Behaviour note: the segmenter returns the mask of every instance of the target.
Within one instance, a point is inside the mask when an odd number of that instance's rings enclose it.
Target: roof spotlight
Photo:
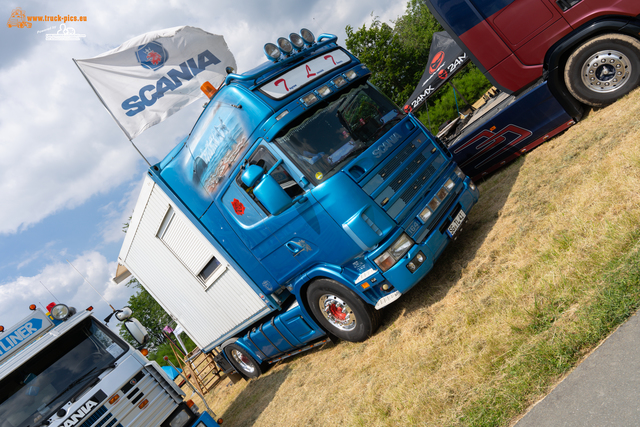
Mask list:
[[[284,54],[289,55],[293,51],[293,47],[290,41],[284,37],[280,37],[277,41],[277,43],[280,49]]]
[[[290,41],[297,50],[300,50],[304,45],[304,41],[300,35],[296,33],[292,33],[288,36]]]
[[[315,37],[313,33],[309,30],[305,28],[304,28],[300,30],[300,34],[302,38],[307,45],[312,45],[315,41]]]
[[[264,52],[267,57],[272,61],[277,61],[281,56],[281,52],[275,44],[271,43],[268,43],[264,45]]]

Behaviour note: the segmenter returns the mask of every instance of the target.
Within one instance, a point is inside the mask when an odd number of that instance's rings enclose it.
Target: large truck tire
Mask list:
[[[602,107],[612,103],[634,89],[640,82],[640,41],[633,37],[620,34],[605,34],[593,38],[581,45],[571,54],[566,63],[564,71],[564,81],[571,94],[579,101],[587,105],[595,107]]]
[[[379,326],[380,322],[380,314],[371,306],[362,300],[356,293],[337,282],[327,279],[319,279],[310,284],[307,290],[307,298],[312,314],[319,324],[332,335],[349,342],[361,342],[373,335]]]
[[[262,373],[259,363],[242,347],[234,343],[224,346],[223,350],[237,371],[249,378],[258,378]]]

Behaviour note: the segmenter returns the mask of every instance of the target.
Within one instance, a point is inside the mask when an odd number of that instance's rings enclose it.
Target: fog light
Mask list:
[[[413,273],[423,264],[426,259],[425,255],[420,251],[419,251],[410,262],[406,265],[408,269],[411,273]]]
[[[476,190],[476,186],[473,181],[470,181],[469,188],[470,186],[470,189],[475,191]]]
[[[420,253],[416,256],[416,260],[421,263],[424,262],[424,257],[422,253]]]
[[[412,272],[414,272],[416,269],[415,263],[411,262],[407,264],[407,268]]]

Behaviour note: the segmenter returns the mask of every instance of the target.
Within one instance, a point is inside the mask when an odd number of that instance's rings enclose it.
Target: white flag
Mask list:
[[[74,60],[81,71],[100,99],[130,140],[137,136],[148,128],[160,122],[203,95],[200,86],[207,80],[215,87],[220,86],[226,77],[226,67],[236,68],[236,63],[222,36],[211,34],[195,27],[183,26],[143,34],[126,42],[117,48],[91,59]]]

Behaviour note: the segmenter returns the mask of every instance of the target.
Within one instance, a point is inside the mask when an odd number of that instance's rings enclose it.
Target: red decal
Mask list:
[[[403,109],[406,114],[411,113],[413,108],[409,105],[405,105]]]
[[[153,65],[157,65],[161,62],[162,58],[161,55],[154,51],[150,51],[152,52],[147,53],[146,59],[152,63]]]
[[[245,211],[245,207],[239,200],[234,198],[234,199],[231,203],[233,207],[236,214],[239,215],[243,215]]]
[[[337,65],[332,55],[325,55],[324,58],[326,61],[329,57],[332,60],[334,65]]]
[[[278,79],[280,80],[276,80],[274,83],[275,86],[279,86],[280,83],[283,83],[286,90],[288,92],[289,90],[287,85],[285,79]]]
[[[447,70],[443,69],[438,72],[438,77],[443,80],[444,80],[448,77],[448,73]]]
[[[316,76],[316,73],[311,73],[311,70],[308,64],[307,66],[306,64],[307,78],[313,77],[311,76]]]
[[[444,59],[445,56],[443,51],[439,51],[434,57],[429,67],[429,73],[432,74],[441,66],[445,58]]]

